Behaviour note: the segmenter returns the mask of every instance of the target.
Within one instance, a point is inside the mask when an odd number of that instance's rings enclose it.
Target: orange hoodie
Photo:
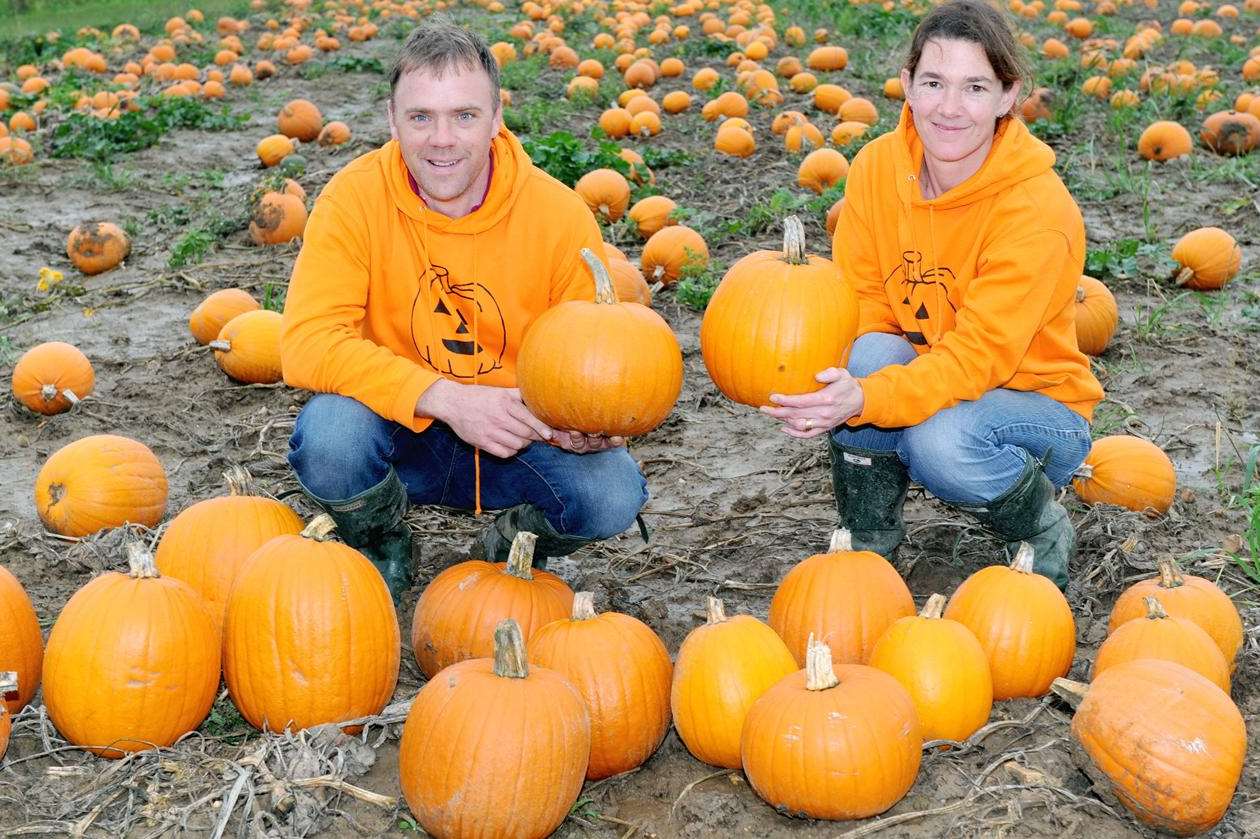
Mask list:
[[[919,181],[924,152],[906,105],[896,129],[868,143],[854,159],[833,241],[834,258],[843,276],[853,283],[860,299],[859,333],[880,332],[906,336],[919,355],[908,364],[889,366],[859,380],[865,399],[863,412],[848,422],[892,428],[917,425],[940,410],[999,388],[1041,392],[1088,419],[1104,393],[1075,340],[1075,295],[1085,256],[1085,235],[1080,211],[1053,168],[1055,154],[1017,119],[1003,119],[985,163],[972,177],[932,200],[923,199]]]
[[[433,421],[413,413],[419,396],[441,376],[457,382],[512,387],[516,385],[516,355],[527,327],[542,311],[567,299],[594,300],[594,282],[579,253],[584,246],[602,254],[601,235],[593,215],[578,194],[533,165],[514,135],[504,128],[492,142],[493,171],[484,204],[458,220],[429,209],[409,186],[407,169],[395,140],[354,160],[331,179],[316,201],[291,278],[284,311],[281,353],[285,381],[292,386],[353,397],[380,415],[419,432]]]

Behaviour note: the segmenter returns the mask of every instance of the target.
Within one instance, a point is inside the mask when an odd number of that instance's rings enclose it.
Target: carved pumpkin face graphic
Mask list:
[[[953,318],[956,308],[949,298],[949,291],[955,279],[954,271],[947,267],[936,267],[923,269],[921,252],[915,251],[905,251],[902,255],[902,264],[892,271],[884,281],[885,288],[894,281],[900,283],[902,296],[901,305],[911,310],[917,329],[904,328],[905,337],[910,343],[921,346],[929,343],[924,330],[930,328],[935,337],[953,327]],[[941,322],[931,323],[935,313],[941,313]]]
[[[412,308],[413,342],[416,334],[415,323],[427,321],[429,339],[424,346],[416,345],[422,360],[438,373],[454,378],[471,380],[501,367],[506,344],[506,323],[494,296],[484,285],[474,282],[453,284],[446,268],[433,264],[430,271],[428,284],[417,296]]]

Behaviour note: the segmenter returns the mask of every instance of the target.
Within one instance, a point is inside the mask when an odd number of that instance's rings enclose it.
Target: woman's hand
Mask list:
[[[812,393],[796,395],[771,394],[772,406],[762,406],[759,410],[784,422],[783,432],[790,436],[806,439],[820,435],[843,423],[851,417],[861,413],[864,405],[864,394],[858,382],[845,369],[830,367],[815,375],[816,380],[825,384],[823,388]]]

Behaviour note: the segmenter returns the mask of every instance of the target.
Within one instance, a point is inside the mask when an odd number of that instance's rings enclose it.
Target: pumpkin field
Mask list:
[[[1065,601],[1051,582],[1010,562],[996,538],[912,484],[896,571],[877,555],[848,551],[837,522],[825,439],[793,440],[769,417],[728,397],[709,372],[757,356],[757,346],[700,347],[705,308],[732,264],[757,250],[832,256],[832,230],[849,163],[867,142],[897,126],[903,99],[898,75],[916,23],[932,6],[919,0],[254,0],[116,5],[89,2],[0,4],[0,378],[11,385],[0,423],[0,836],[161,837],[450,836],[669,837],[1031,837],[1260,836],[1260,0],[1002,0],[1035,71],[1020,117],[1056,154],[1055,169],[1082,210],[1088,246],[1077,311],[1078,338],[1107,394],[1093,415],[1094,452],[1062,496],[1079,536]],[[287,465],[288,440],[308,393],[283,384],[277,348],[285,295],[309,211],[336,171],[388,141],[388,71],[417,21],[439,11],[484,36],[502,69],[503,117],[537,166],[579,191],[600,223],[617,298],[647,305],[672,329],[682,353],[681,395],[663,421],[628,442],[652,494],[637,528],[532,572],[564,605],[548,629],[501,624],[493,664],[414,642],[417,600],[441,573],[448,607],[473,578],[455,579],[490,515],[414,506],[406,517],[418,548],[414,587],[394,614],[372,568],[325,648],[305,650],[278,593],[314,603],[363,559],[339,543]],[[598,616],[625,645],[569,651],[610,681],[634,672],[638,686],[579,739],[555,720],[590,709],[547,670]],[[958,679],[973,646],[992,706],[944,692],[929,716],[906,668]],[[829,653],[792,614],[812,586],[833,585],[839,623]],[[482,771],[471,795],[427,807],[464,763],[456,737],[470,738]],[[767,700],[734,712],[705,680],[733,679]],[[267,660],[293,662],[302,690],[268,682]],[[530,578],[527,538],[506,572]],[[834,734],[822,738],[820,698],[831,694]],[[295,726],[280,733],[260,730],[280,713]],[[245,551],[231,565],[207,549]]]

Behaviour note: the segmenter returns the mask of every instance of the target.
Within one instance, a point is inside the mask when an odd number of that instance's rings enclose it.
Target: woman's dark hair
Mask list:
[[[979,45],[984,51],[997,79],[1006,91],[1017,81],[1022,83],[1024,91],[1031,91],[1032,75],[1025,49],[1018,41],[1004,13],[982,0],[951,0],[936,7],[922,19],[914,34],[905,65],[913,80],[925,44],[932,39],[945,39],[967,41]]]

